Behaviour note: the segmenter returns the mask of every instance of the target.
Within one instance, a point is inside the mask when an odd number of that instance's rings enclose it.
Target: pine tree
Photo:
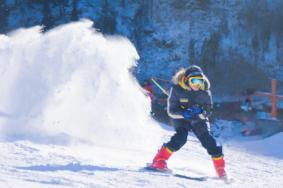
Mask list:
[[[53,28],[51,27],[55,24],[54,23],[51,13],[50,6],[50,2],[48,1],[44,1],[43,4],[43,16],[42,23],[44,26],[44,31],[49,30],[47,29]]]
[[[9,8],[6,6],[5,1],[6,0],[0,0],[0,33],[3,33],[7,31],[8,23]]]
[[[77,8],[78,4],[78,0],[72,0],[72,5],[71,20],[73,21],[77,21],[78,19],[78,6]]]

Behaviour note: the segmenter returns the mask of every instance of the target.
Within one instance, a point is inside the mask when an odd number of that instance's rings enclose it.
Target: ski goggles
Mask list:
[[[184,79],[185,84],[186,84],[191,87],[192,86],[198,86],[202,88],[204,88],[205,81],[203,77],[197,76],[195,77],[188,77]]]

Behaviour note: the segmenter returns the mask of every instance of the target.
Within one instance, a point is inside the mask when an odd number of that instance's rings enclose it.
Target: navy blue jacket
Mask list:
[[[184,110],[193,106],[194,105],[198,105],[203,108],[206,114],[206,117],[210,115],[212,110],[212,99],[210,90],[201,90],[197,91],[189,90],[183,88],[178,84],[176,84],[171,87],[169,95],[167,101],[167,112],[169,116],[170,117],[174,119],[184,119],[183,114]]]

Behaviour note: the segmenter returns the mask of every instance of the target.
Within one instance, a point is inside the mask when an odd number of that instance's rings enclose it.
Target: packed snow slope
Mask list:
[[[163,128],[150,118],[150,102],[143,92],[134,78],[128,70],[135,65],[139,57],[133,45],[126,38],[103,36],[92,28],[92,23],[87,20],[58,27],[44,34],[40,33],[40,27],[18,30],[8,35],[0,35],[0,72],[2,80],[0,87],[0,126],[1,130],[0,155],[0,188],[45,187],[103,188],[114,187],[163,187],[282,187],[283,183],[282,177],[283,158],[282,147],[283,135],[279,134],[264,140],[249,142],[224,142],[224,151],[227,163],[227,171],[234,180],[233,184],[227,185],[220,181],[211,178],[204,182],[200,182],[146,172],[140,170],[146,163],[151,161],[155,153],[162,143],[167,141],[174,132]],[[169,160],[169,165],[175,172],[192,176],[201,176],[216,177],[210,158],[194,137],[190,136],[187,144]]]

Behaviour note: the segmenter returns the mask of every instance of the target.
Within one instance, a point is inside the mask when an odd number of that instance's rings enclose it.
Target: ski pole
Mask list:
[[[169,96],[168,92],[163,88],[162,89],[162,85],[161,87],[160,84],[156,83],[158,82],[153,79],[155,78],[151,78],[151,79],[156,86],[166,95]]]

